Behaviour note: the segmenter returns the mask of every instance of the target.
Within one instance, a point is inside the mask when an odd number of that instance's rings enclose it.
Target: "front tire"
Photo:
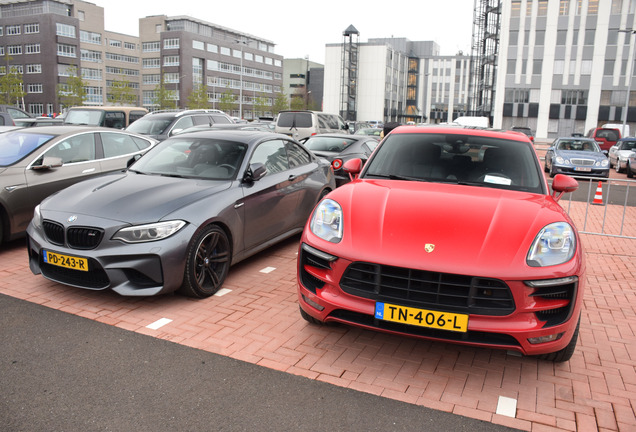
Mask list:
[[[622,171],[620,167],[620,163],[618,159],[617,160],[614,166],[617,173],[621,173]]]
[[[631,166],[628,161],[626,168],[626,174],[628,178],[633,178],[634,176],[634,171],[633,171]]]
[[[213,295],[221,288],[228,273],[231,261],[231,249],[228,237],[224,230],[215,225],[209,225],[194,236],[188,248],[183,284],[178,291],[184,295],[197,298],[205,298]]]
[[[578,322],[571,340],[570,341],[567,346],[560,350],[552,353],[543,354],[537,356],[539,359],[556,362],[564,362],[570,360],[575,350],[577,343],[579,331],[580,323],[580,315],[578,321]]]

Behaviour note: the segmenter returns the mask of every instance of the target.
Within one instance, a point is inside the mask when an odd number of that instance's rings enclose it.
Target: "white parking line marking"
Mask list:
[[[232,290],[224,288],[221,289],[215,293],[215,296],[223,296],[231,292],[232,292]]]
[[[259,271],[262,273],[270,273],[277,269],[273,267],[267,267]]]
[[[517,401],[518,400],[502,396],[499,396],[498,404],[497,407],[496,414],[502,415],[514,418],[516,415],[516,411]]]
[[[162,318],[147,326],[146,327],[153,330],[156,330],[172,322],[172,320],[167,318]]]

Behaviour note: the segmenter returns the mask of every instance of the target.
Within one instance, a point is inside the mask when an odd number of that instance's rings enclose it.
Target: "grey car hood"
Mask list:
[[[43,201],[41,207],[42,211],[60,211],[76,215],[88,215],[135,224],[156,221],[192,203],[228,189],[233,182],[169,177],[154,175],[145,175],[129,172],[104,176],[82,182],[65,189]]]
[[[574,158],[578,158],[599,160],[603,160],[607,158],[602,152],[577,151],[575,150],[559,150],[555,153],[558,155],[568,159]]]

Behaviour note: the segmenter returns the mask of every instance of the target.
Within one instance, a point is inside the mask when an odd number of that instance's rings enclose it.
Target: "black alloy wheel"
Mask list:
[[[231,249],[228,237],[224,230],[215,225],[209,225],[192,238],[188,251],[183,284],[178,291],[184,295],[197,298],[204,298],[214,295],[222,286],[229,270],[231,259]]]

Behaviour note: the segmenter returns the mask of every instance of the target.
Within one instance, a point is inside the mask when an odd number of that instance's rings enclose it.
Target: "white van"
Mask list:
[[[474,116],[461,116],[455,119],[453,123],[462,126],[474,127],[483,128],[489,128],[490,126],[488,117]]]
[[[611,123],[606,123],[608,124],[604,124],[600,127],[604,128],[617,129],[621,132],[621,137],[629,137],[630,135],[630,126],[626,123],[624,127],[623,124]]]
[[[289,135],[297,140],[301,140],[310,136],[323,133],[346,133],[349,128],[340,115],[326,113],[307,110],[288,110],[279,112],[276,123],[275,132]]]

